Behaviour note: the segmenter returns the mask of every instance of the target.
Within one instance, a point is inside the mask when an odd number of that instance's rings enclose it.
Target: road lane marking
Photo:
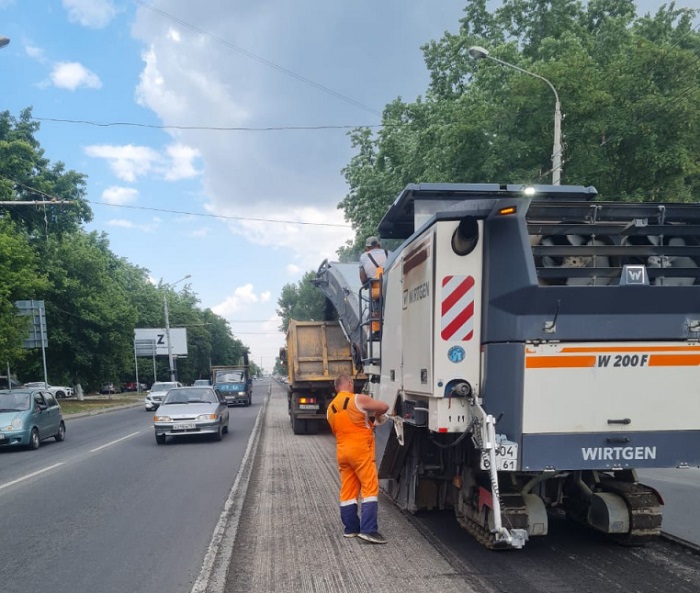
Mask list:
[[[115,440],[95,448],[90,450],[89,452],[92,453],[96,452],[105,448],[113,445],[125,440],[133,437],[141,433],[142,431],[135,432]]]
[[[26,480],[51,470],[64,464],[64,462],[60,462],[47,467],[36,471],[14,480],[1,485],[0,486],[0,490],[4,489],[11,486]]]

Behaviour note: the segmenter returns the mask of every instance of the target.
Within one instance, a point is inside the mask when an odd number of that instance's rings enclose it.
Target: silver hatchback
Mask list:
[[[228,407],[212,387],[177,387],[169,390],[159,407],[154,419],[154,426],[156,442],[160,445],[165,444],[167,436],[185,436],[205,434],[211,434],[216,441],[220,441],[229,428],[229,412]]]
[[[169,390],[176,387],[182,387],[181,382],[154,382],[144,400],[145,406],[145,410],[148,411],[156,410],[163,400],[168,391]]]

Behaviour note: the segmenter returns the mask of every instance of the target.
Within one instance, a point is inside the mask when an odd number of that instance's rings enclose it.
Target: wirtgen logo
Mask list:
[[[639,446],[635,447],[594,447],[581,449],[583,459],[587,461],[608,461],[631,460],[637,460],[656,459],[656,446],[650,447]]]

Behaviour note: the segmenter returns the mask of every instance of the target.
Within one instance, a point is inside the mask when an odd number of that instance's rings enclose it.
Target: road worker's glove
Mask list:
[[[388,419],[388,418],[386,414],[382,414],[374,418],[374,425],[376,426],[380,426],[384,424]]]

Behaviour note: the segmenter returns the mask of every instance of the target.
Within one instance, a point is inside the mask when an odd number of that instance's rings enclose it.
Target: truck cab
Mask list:
[[[247,368],[221,367],[212,369],[212,385],[228,406],[240,405],[247,406],[251,406],[252,396],[252,385]]]

